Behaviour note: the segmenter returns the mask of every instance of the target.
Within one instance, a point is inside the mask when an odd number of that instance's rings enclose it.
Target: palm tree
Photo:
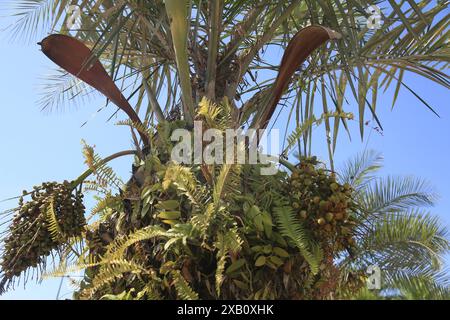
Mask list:
[[[286,190],[286,178],[281,171],[268,183],[281,191],[270,193],[270,201],[260,206],[250,197],[265,193],[257,186],[261,181],[249,168],[234,165],[196,168],[173,166],[167,157],[171,144],[165,135],[178,127],[191,128],[195,118],[223,130],[227,127],[266,128],[276,120],[278,102],[289,105],[288,122],[294,123],[284,154],[296,148],[304,161],[299,170],[317,172],[317,163],[303,157],[311,155],[312,125],[324,123],[331,168],[334,172],[333,156],[340,127],[350,133],[346,122],[353,117],[344,111],[349,95],[357,104],[361,138],[364,132],[367,110],[382,129],[376,114],[378,90],[395,87],[394,104],[401,88],[408,90],[433,112],[433,108],[404,82],[404,74],[408,71],[448,88],[449,82],[444,70],[448,62],[446,2],[353,1],[344,3],[331,1],[202,1],[83,1],[81,21],[76,30],[68,30],[72,17],[64,13],[70,1],[21,0],[16,6],[19,19],[12,27],[13,33],[33,37],[39,27],[77,38],[50,37],[42,42],[43,52],[65,70],[48,83],[48,94],[42,100],[44,108],[58,107],[62,98],[83,96],[89,89],[74,84],[76,75],[104,94],[131,118],[119,123],[131,127],[136,150],[123,151],[102,159],[87,144],[84,151],[89,169],[72,183],[46,184],[31,193],[33,200],[19,205],[23,219],[35,219],[14,229],[20,234],[24,228],[35,228],[39,216],[42,227],[37,234],[50,240],[36,249],[45,256],[57,247],[63,261],[77,261],[76,266],[86,268],[86,277],[79,287],[83,297],[98,298],[105,294],[129,297],[230,298],[334,298],[356,293],[361,287],[359,276],[369,264],[376,263],[386,270],[387,288],[399,288],[405,297],[416,297],[426,280],[445,293],[437,273],[438,259],[448,248],[445,232],[432,217],[407,209],[433,200],[420,183],[410,179],[374,181],[367,174],[372,167],[363,167],[368,155],[338,184],[334,175],[321,172],[318,177],[336,185],[329,193],[339,192],[353,213],[343,222],[338,222],[341,247],[334,248],[320,226],[332,224],[319,219],[319,230],[311,233],[305,228],[311,221],[296,217],[291,195]],[[101,219],[86,226],[80,205],[81,185],[102,195],[93,211]],[[125,186],[107,165],[113,158],[135,154],[134,176]],[[100,88],[96,72],[102,68],[99,61],[106,66],[110,78],[122,81],[122,92],[129,92],[129,100],[113,94],[114,88]],[[290,284],[283,283],[284,275],[268,284],[261,281],[270,269],[289,271],[293,263],[303,266],[292,274]],[[365,10],[370,5],[385,6],[379,17],[383,22],[378,29],[370,30],[364,20],[374,16]],[[65,60],[54,52],[72,57],[63,44],[69,42],[84,52],[88,61]],[[27,253],[31,266],[42,266],[45,262],[25,246],[15,243],[5,248]],[[5,274],[2,286],[27,270],[27,262],[17,268],[17,257],[12,257],[15,272]],[[65,211],[75,213],[82,228],[61,227]],[[198,263],[193,256],[209,267],[195,282],[190,266]],[[281,65],[277,66],[263,53],[285,48]],[[245,203],[244,212],[254,218],[242,224],[232,208]],[[160,256],[151,257],[158,262],[150,268],[141,259],[162,246]],[[329,281],[337,269],[345,281],[340,284]],[[252,280],[247,278],[255,266],[261,269]],[[297,167],[280,158],[282,163],[295,172]],[[209,223],[227,228],[209,230]],[[92,174],[97,176],[95,183],[85,180]],[[133,96],[137,102],[133,109],[128,102]],[[140,146],[135,130],[139,133],[145,147]],[[246,247],[252,243],[260,246],[253,251]],[[201,186],[205,183],[211,186],[212,192]],[[356,198],[348,199],[351,189]],[[241,180],[248,174],[251,181]],[[260,243],[263,233],[265,246]]]
[[[450,295],[448,278],[442,268],[442,257],[448,250],[448,233],[437,218],[428,213],[423,209],[433,205],[437,197],[433,189],[426,181],[409,176],[405,177],[393,177],[379,178],[375,174],[382,166],[382,158],[379,153],[372,151],[363,153],[348,161],[341,172],[340,178],[343,183],[350,183],[356,190],[356,201],[358,205],[358,225],[356,233],[359,242],[358,249],[352,256],[341,257],[340,266],[341,270],[351,270],[355,267],[366,269],[371,265],[376,265],[383,270],[384,285],[382,291],[376,292],[378,297],[391,295],[409,299],[448,299]]]
[[[446,1],[402,2],[401,6],[392,1],[354,1],[347,3],[328,1],[311,2],[298,0],[269,3],[265,1],[185,1],[186,6],[182,6],[179,1],[127,1],[111,1],[100,5],[93,1],[84,1],[78,30],[67,29],[72,18],[64,13],[70,1],[24,0],[15,5],[19,20],[12,26],[13,36],[24,33],[26,37],[36,36],[36,30],[54,31],[59,26],[59,33],[72,34],[89,46],[107,67],[110,76],[134,89],[130,95],[137,95],[139,99],[135,107],[147,119],[162,118],[181,101],[185,119],[192,119],[195,107],[204,95],[216,102],[227,96],[232,105],[237,125],[260,125],[274,113],[273,107],[284,92],[283,102],[289,102],[293,121],[298,125],[314,113],[315,97],[319,92],[323,112],[342,111],[347,101],[346,91],[350,90],[357,104],[361,135],[363,135],[367,108],[377,122],[376,105],[379,89],[395,88],[394,103],[401,88],[411,91],[426,107],[435,110],[403,81],[405,73],[414,73],[449,88],[448,77],[443,70],[447,67],[448,55]],[[284,48],[298,31],[309,25],[321,25],[337,31],[319,42],[317,33],[311,32],[292,42],[290,50],[286,50],[283,78],[276,83],[273,78],[279,67],[266,52]],[[77,96],[83,87],[72,87],[70,77],[56,77],[49,85],[49,95],[42,100],[44,108],[55,107],[54,103],[61,101],[55,92],[72,97]],[[301,61],[293,64],[289,57],[299,57],[306,52],[295,52],[314,39],[313,47],[317,47],[330,38],[338,37],[339,33],[341,38],[311,53],[301,71],[291,78],[286,76],[297,69]],[[325,124],[332,156],[340,126],[347,128],[345,119],[327,119]],[[380,14],[381,23],[375,31],[368,28],[363,19],[371,16],[365,11],[372,4],[384,9]],[[307,152],[311,134],[307,131],[304,135],[302,152]]]

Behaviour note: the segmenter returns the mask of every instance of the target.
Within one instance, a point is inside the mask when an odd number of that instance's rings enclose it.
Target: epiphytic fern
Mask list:
[[[280,206],[274,209],[274,213],[276,221],[282,235],[290,239],[293,243],[300,251],[305,260],[307,261],[313,274],[317,274],[319,270],[318,268],[320,263],[320,251],[317,247],[314,251],[310,240],[300,221],[295,218],[291,207],[287,206]]]
[[[240,251],[243,242],[240,236],[236,227],[224,233],[219,233],[217,237],[217,241],[215,242],[215,246],[218,250],[217,255],[217,265],[215,278],[216,282],[216,292],[219,297],[223,278],[223,273],[225,269],[226,260],[228,256],[229,252],[236,253]]]
[[[58,222],[54,208],[54,200],[52,196],[47,207],[45,214],[47,225],[47,227],[53,241],[58,242],[60,241],[63,236],[61,229]]]
[[[318,119],[313,115],[308,119],[295,128],[291,134],[287,137],[286,142],[287,140],[287,145],[283,151],[283,154],[287,154],[291,148],[295,146],[302,137],[306,131],[310,129],[311,127],[315,125],[319,126],[322,122],[331,118],[336,118],[336,121],[343,119],[353,119],[353,113],[337,112],[333,113],[323,113]]]
[[[181,166],[177,164],[172,164],[167,168],[164,179],[162,184],[164,189],[166,190],[172,185],[174,185],[179,193],[185,195],[190,201],[194,205],[198,207],[202,207],[209,197],[209,193],[206,188],[200,185],[190,168]]]
[[[101,185],[105,185],[113,186],[119,189],[123,187],[123,182],[115,173],[112,168],[102,161],[102,158],[94,152],[94,147],[87,145],[85,141],[82,141],[83,147],[83,154],[85,158],[85,162],[95,175],[97,179],[97,182]]]
[[[118,259],[116,260],[109,260],[104,263],[100,263],[100,269],[93,279],[91,285],[89,286],[81,292],[81,296],[85,297],[90,298],[102,288],[116,280],[122,278],[126,273],[137,274],[150,274],[152,270],[147,270],[144,266],[136,262],[123,259]]]
[[[107,193],[103,198],[95,197],[97,198],[97,202],[91,211],[91,216],[93,216],[99,214],[101,219],[103,220],[112,213],[112,210],[121,211],[123,207],[123,200],[121,196],[119,195],[112,195],[111,193]]]
[[[134,232],[129,235],[121,237],[115,240],[108,247],[107,252],[104,257],[105,260],[110,259],[118,259],[122,258],[127,248],[136,243],[142,241],[151,239],[157,237],[169,237],[170,233],[158,226],[148,226]]]
[[[144,124],[142,123],[138,123],[134,122],[130,119],[125,119],[127,120],[122,120],[117,122],[116,125],[121,126],[128,126],[135,129],[139,132],[145,135],[149,140],[153,139],[154,133],[154,129],[153,127],[149,128]]]
[[[231,114],[232,113],[230,105],[226,97],[220,104],[216,104],[212,102],[205,97],[203,97],[199,104],[199,107],[197,111],[197,115],[202,118],[203,118],[206,124],[209,128],[213,128],[218,129],[222,131],[233,127],[232,119]]]
[[[217,206],[221,200],[228,196],[235,196],[239,194],[241,166],[236,164],[225,164],[221,166],[221,167],[218,175],[214,182],[213,199]]]
[[[176,289],[178,297],[181,299],[186,300],[198,300],[199,298],[198,294],[190,287],[188,283],[181,274],[178,270],[176,270],[172,272],[172,276],[174,280],[174,285]]]

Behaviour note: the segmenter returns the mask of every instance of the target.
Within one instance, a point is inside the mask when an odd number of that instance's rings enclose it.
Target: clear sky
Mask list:
[[[115,152],[132,147],[128,128],[113,125],[116,121],[105,122],[115,109],[111,106],[97,115],[96,110],[104,104],[104,100],[99,98],[76,108],[66,107],[64,111],[47,114],[41,112],[36,104],[41,92],[38,86],[42,82],[41,78],[54,66],[39,50],[37,45],[11,44],[0,38],[0,98],[1,117],[0,132],[0,200],[19,195],[22,190],[45,181],[73,179],[85,170],[80,144],[81,138],[95,145],[98,153],[105,156]],[[389,94],[381,98],[378,107],[379,116],[384,128],[383,135],[367,130],[366,140],[361,142],[356,121],[351,125],[353,139],[350,143],[343,130],[335,157],[337,165],[362,150],[368,141],[368,148],[383,152],[385,159],[385,167],[382,174],[403,175],[415,175],[429,180],[436,188],[441,196],[437,205],[431,211],[440,216],[446,224],[450,225],[450,102],[449,91],[417,77],[405,77],[405,81],[425,98],[441,115],[440,119],[427,110],[417,99],[406,91],[402,91],[395,107],[392,112]],[[40,286],[30,282],[25,290],[21,287],[0,297],[0,299],[55,299],[60,279],[44,281]],[[111,163],[118,173],[126,180],[129,176],[132,158],[122,158]],[[328,159],[323,137],[318,137],[313,144],[315,153],[322,159]],[[13,207],[17,203],[13,202],[0,202],[0,211]],[[71,291],[65,283],[61,291],[62,296]],[[356,111],[356,106],[349,106],[346,111]],[[86,120],[90,120],[86,126],[80,127]],[[275,56],[273,60],[279,60],[281,56]]]

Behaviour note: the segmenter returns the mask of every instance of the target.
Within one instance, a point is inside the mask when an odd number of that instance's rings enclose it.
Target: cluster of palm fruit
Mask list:
[[[35,267],[45,262],[46,257],[55,249],[71,237],[80,236],[86,223],[85,216],[85,208],[83,204],[83,194],[79,192],[73,193],[70,182],[66,181],[64,183],[46,182],[39,186],[35,186],[31,192],[23,191],[23,195],[20,199],[18,207],[9,229],[8,235],[3,241],[3,258],[1,262],[1,267],[4,279],[10,280],[13,276],[17,276],[30,267]],[[58,234],[52,233],[51,228],[52,223]],[[24,202],[24,196],[30,196],[31,200]],[[48,215],[52,211],[52,218]],[[53,210],[48,209],[53,205]]]
[[[317,299],[329,298],[334,295],[338,286],[339,271],[333,263],[337,253],[346,250],[351,253],[355,244],[353,233],[356,223],[351,215],[355,205],[352,199],[353,189],[348,183],[343,185],[338,182],[334,173],[320,167],[316,157],[310,158],[303,158],[292,173],[288,181],[288,189],[292,207],[297,212],[298,217],[320,246],[323,252],[323,257],[317,281],[308,293],[308,298]],[[354,281],[355,287],[359,287],[363,284],[357,276]]]
[[[352,231],[355,224],[350,214],[354,204],[351,196],[353,191],[349,184],[342,185],[337,182],[335,174],[320,168],[316,157],[310,158],[303,158],[290,177],[290,197],[292,202],[292,206],[298,213],[299,217],[304,223],[307,229],[312,231],[315,238],[327,241],[330,246],[332,251],[337,251],[351,247],[356,243],[352,236]]]

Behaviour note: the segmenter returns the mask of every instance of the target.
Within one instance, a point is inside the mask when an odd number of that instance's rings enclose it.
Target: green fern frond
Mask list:
[[[85,160],[85,163],[88,167],[90,169],[93,171],[95,171],[95,152],[93,147],[89,145],[83,140],[81,142],[83,147],[82,149],[82,153]]]
[[[128,291],[123,291],[122,293],[118,294],[106,294],[101,297],[100,300],[134,300],[132,293],[136,290],[133,288]]]
[[[217,207],[219,205],[220,201],[222,198],[222,196],[227,179],[229,173],[232,168],[233,165],[230,165],[224,164],[221,168],[220,172],[217,178],[214,183],[213,200]]]
[[[98,184],[103,185],[109,185],[114,186],[119,189],[123,188],[124,183],[115,173],[112,168],[102,161],[103,159],[98,155],[94,152],[94,148],[86,144],[87,143],[82,139],[83,149],[83,155],[85,159],[85,162],[95,175],[97,179]]]
[[[148,273],[148,272],[142,265],[135,262],[122,259],[116,260],[111,260],[106,263],[103,262],[99,265],[101,266],[100,270],[97,275],[93,278],[90,286],[82,291],[80,295],[86,296],[90,298],[97,292],[105,286],[113,282],[114,281],[123,277],[125,273],[137,274]]]
[[[203,187],[199,183],[190,168],[181,166],[177,164],[171,164],[167,169],[165,175],[162,185],[166,191],[171,185],[174,185],[178,191],[180,193],[186,196],[191,202],[193,204],[200,208],[205,204],[209,196],[208,191]]]
[[[198,300],[199,298],[198,294],[190,287],[188,283],[181,274],[178,270],[172,272],[172,276],[174,280],[174,285],[176,289],[178,297],[183,300]]]
[[[121,196],[119,195],[111,195],[111,193],[109,193],[103,198],[98,200],[94,207],[93,207],[91,211],[91,215],[101,214],[100,215],[103,220],[105,217],[105,212],[109,212],[112,210],[121,211],[123,207],[123,200]]]
[[[220,296],[220,290],[222,286],[223,279],[223,274],[225,270],[225,265],[227,261],[227,257],[226,255],[222,255],[217,257],[217,261],[216,274],[215,279],[216,277],[216,290],[217,296]]]
[[[96,181],[89,180],[85,180],[84,182],[83,180],[83,190],[86,192],[94,192],[100,194],[106,194],[110,191],[102,184],[100,184]]]
[[[96,162],[96,170],[95,175],[96,175],[99,182],[104,184],[107,185],[115,186],[116,188],[121,189],[124,184],[122,180],[116,176],[116,175],[112,168],[108,166],[105,164],[100,164],[102,160],[100,157],[96,157],[95,164]]]
[[[204,213],[193,214],[189,222],[192,224],[195,229],[199,230],[200,234],[203,239],[207,237],[207,230],[210,224],[210,220],[212,216],[213,216],[215,211],[213,202],[207,205]]]
[[[145,297],[146,300],[163,300],[163,298],[155,286],[149,285],[148,285],[139,293],[138,294],[138,298]]]
[[[294,129],[292,133],[286,138],[287,144],[285,148],[281,154],[288,154],[288,153],[292,147],[296,146],[298,142],[302,137],[308,130],[315,125],[319,126],[323,121],[326,121],[331,118],[336,118],[337,120],[344,119],[353,119],[353,113],[337,112],[332,113],[323,113],[318,119],[313,115],[308,119]]]
[[[134,232],[129,235],[116,239],[108,246],[107,251],[103,258],[106,261],[110,259],[118,259],[122,258],[127,248],[136,243],[158,237],[169,237],[172,235],[162,228],[158,226],[148,226]]]
[[[57,220],[56,214],[54,210],[54,199],[52,196],[47,207],[46,213],[45,215],[47,224],[47,228],[54,242],[59,242],[64,236]]]
[[[207,125],[211,128],[215,128],[217,124],[216,123],[216,119],[219,115],[221,111],[220,112],[220,107],[205,97],[203,97],[199,104],[198,111],[197,109],[197,114],[205,119]]]
[[[220,255],[220,257],[218,252],[217,263],[217,264],[215,276],[215,284],[217,296],[220,296],[222,283],[223,283],[224,278],[223,274],[225,270],[226,261],[227,257],[226,255]]]
[[[153,280],[155,281],[149,282],[145,281],[141,278],[136,279],[138,283],[137,287],[142,288],[141,290],[136,293],[136,297],[132,300],[163,300],[163,298],[159,290],[159,284],[161,284],[162,280],[154,275],[153,276]]]
[[[239,252],[242,248],[243,241],[240,235],[237,227],[233,227],[224,234],[222,238],[218,238],[219,241],[217,247],[220,250],[229,251],[235,254]]]
[[[121,126],[128,126],[135,129],[139,132],[143,134],[150,140],[152,140],[154,135],[154,128],[148,128],[145,124],[141,123],[138,123],[134,122],[130,119],[125,119],[127,120],[122,120],[117,122],[116,125]]]
[[[215,104],[205,97],[203,97],[199,104],[199,107],[197,111],[197,115],[203,118],[208,127],[218,129],[222,131],[232,127],[232,109],[226,96],[223,101],[219,104]]]
[[[383,297],[379,295],[377,291],[367,289],[367,287],[364,287],[359,290],[355,292],[354,292],[350,290],[344,290],[340,293],[340,297],[347,300],[381,300],[384,298]]]
[[[218,249],[217,256],[217,265],[215,277],[216,284],[216,292],[219,297],[223,279],[223,275],[225,268],[226,260],[228,256],[229,252],[236,253],[240,251],[243,242],[239,234],[236,226],[225,233],[219,233],[216,241],[214,246]]]
[[[91,263],[87,262],[77,261],[70,264],[65,262],[68,262],[66,261],[60,261],[60,263],[51,270],[47,270],[42,276],[43,280],[44,279],[67,276],[65,275],[83,270],[87,268],[98,266],[99,264],[97,261],[96,263],[92,257]]]
[[[175,224],[172,228],[167,231],[168,237],[169,239],[165,242],[164,247],[166,251],[170,249],[174,244],[180,243],[186,247],[188,239],[194,239],[198,237],[198,231],[192,223],[181,223],[179,224]]]
[[[214,203],[218,206],[221,200],[228,196],[234,196],[238,195],[239,190],[241,166],[233,164],[224,164],[221,168],[219,174],[215,180],[214,183],[213,197]]]
[[[84,296],[90,297],[103,287],[117,279],[121,278],[126,273],[142,274],[140,273],[151,274],[153,277],[153,272],[144,268],[143,266],[135,262],[122,259],[112,259],[97,261],[95,257],[89,256],[87,261],[83,261],[83,259],[69,265],[65,261],[61,261],[59,265],[55,269],[46,272],[43,276],[43,278],[58,277],[65,276],[68,274],[89,268],[96,267],[100,267],[98,274],[92,279],[92,282],[89,287],[85,288],[80,294]]]
[[[314,254],[312,251],[311,241],[307,235],[300,221],[296,219],[291,207],[286,206],[282,206],[274,209],[274,214],[281,234],[285,237],[289,238],[295,245],[299,249],[301,254],[308,263],[313,274],[317,274],[319,270],[318,268],[320,263],[320,251],[316,250]]]
[[[232,107],[227,97],[224,97],[220,105],[221,107],[220,111],[221,109],[220,117],[218,122],[219,126],[220,129],[223,130],[234,127],[233,126],[232,114],[233,110]]]

